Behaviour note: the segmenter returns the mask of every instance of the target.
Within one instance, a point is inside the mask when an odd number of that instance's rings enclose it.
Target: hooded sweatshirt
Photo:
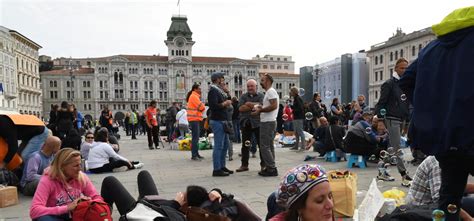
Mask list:
[[[474,80],[474,6],[456,10],[449,15],[440,23],[431,27],[438,38],[427,45],[420,53],[417,59],[407,69],[404,75],[399,82],[399,86],[403,90],[414,107],[410,129],[413,139],[413,146],[420,148],[424,153],[429,155],[442,154],[451,149],[456,149],[474,155],[474,129],[472,125],[474,118],[472,111],[474,107],[474,88],[472,84]]]

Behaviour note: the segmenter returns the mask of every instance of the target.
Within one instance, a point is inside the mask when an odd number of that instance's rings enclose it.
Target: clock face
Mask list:
[[[176,41],[176,45],[179,47],[183,47],[185,42],[184,41],[184,40],[180,38],[181,39],[179,39]]]

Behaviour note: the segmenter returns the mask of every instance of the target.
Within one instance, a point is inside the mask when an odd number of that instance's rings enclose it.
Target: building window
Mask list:
[[[383,55],[380,55],[380,64],[383,64]]]
[[[402,48],[400,51],[400,57],[403,58],[404,56],[404,50]]]
[[[398,60],[398,51],[395,51],[395,60]]]
[[[383,71],[380,71],[380,79],[382,82],[383,78]]]
[[[284,58],[284,61],[287,61],[287,58]]]
[[[390,52],[390,61],[393,61],[393,52]]]
[[[412,56],[415,56],[416,54],[416,47],[414,46],[412,46]]]
[[[171,53],[173,57],[174,55],[174,50],[171,50]]]
[[[375,72],[375,81],[378,81],[378,72]]]
[[[287,70],[288,70],[288,66],[284,66],[284,69]]]
[[[375,91],[375,99],[378,99],[378,91]]]
[[[270,69],[275,69],[275,65],[270,65]]]
[[[418,48],[418,52],[419,54],[422,48],[422,44],[419,44]]]
[[[338,89],[338,95],[341,95],[341,89]]]
[[[378,56],[375,56],[375,65],[379,64],[378,63]]]
[[[391,68],[389,74],[392,74],[393,72],[393,68]]]

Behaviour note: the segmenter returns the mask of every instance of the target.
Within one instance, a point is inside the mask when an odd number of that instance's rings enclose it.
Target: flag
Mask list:
[[[179,6],[180,2],[180,0],[178,0],[177,6]]]

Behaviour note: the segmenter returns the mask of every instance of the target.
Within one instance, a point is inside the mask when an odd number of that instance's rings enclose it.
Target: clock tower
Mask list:
[[[167,34],[167,38],[165,41],[165,43],[168,48],[168,61],[172,61],[176,59],[183,58],[192,63],[192,47],[195,43],[192,39],[192,33],[187,23],[187,17],[183,15],[175,15],[171,18],[172,22]]]

